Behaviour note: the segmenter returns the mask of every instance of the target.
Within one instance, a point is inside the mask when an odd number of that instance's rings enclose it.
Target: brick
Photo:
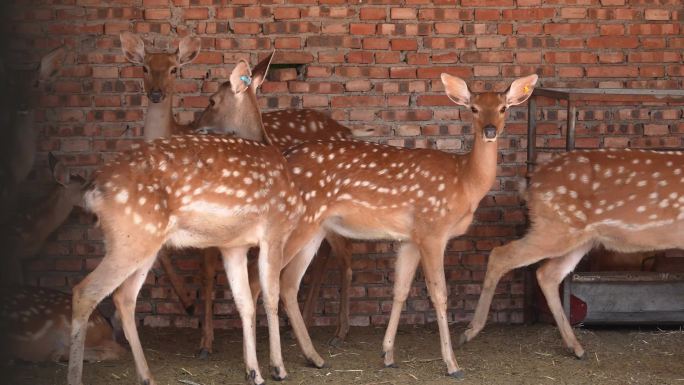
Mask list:
[[[209,13],[209,12],[208,8],[189,8],[183,10],[183,19],[186,20],[203,20],[208,19]]]
[[[417,18],[417,13],[416,9],[412,8],[390,8],[390,19],[408,20],[415,19]]]
[[[387,13],[385,8],[376,8],[362,7],[359,16],[361,20],[385,20],[387,17]]]

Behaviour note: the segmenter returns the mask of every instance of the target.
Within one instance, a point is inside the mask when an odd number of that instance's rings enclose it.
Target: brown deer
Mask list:
[[[3,358],[34,362],[53,361],[64,361],[68,360],[71,317],[71,295],[44,288],[21,286],[0,287],[0,327],[3,332],[0,336],[3,348],[0,352]],[[100,312],[95,310],[88,320],[85,341],[84,359],[88,362],[119,359],[124,355],[126,350],[114,340],[112,327]]]
[[[17,215],[6,225],[4,245],[9,248],[7,266],[3,270],[4,282],[13,283],[23,283],[23,278],[22,262],[38,254],[48,237],[66,220],[73,209],[82,205],[82,190],[85,180],[78,175],[70,175],[63,164],[50,152],[48,158],[53,177],[53,181],[49,187],[42,184],[35,188],[47,191],[47,192],[29,202],[30,208]],[[39,199],[38,204],[33,200]]]
[[[313,350],[297,304],[297,292],[302,276],[327,232],[333,232],[348,238],[375,240],[390,239],[402,242],[397,258],[393,306],[383,345],[384,364],[389,367],[395,367],[394,344],[400,313],[408,295],[417,265],[421,263],[432,302],[436,310],[440,334],[442,355],[449,375],[456,378],[464,377],[452,351],[446,311],[447,295],[443,263],[445,246],[449,239],[466,233],[478,204],[496,180],[497,137],[503,131],[506,110],[511,106],[524,102],[530,95],[537,80],[537,74],[515,80],[506,92],[471,94],[464,80],[443,73],[441,78],[448,96],[457,104],[469,107],[473,111],[474,142],[472,150],[468,155],[456,155],[429,149],[408,149],[357,141],[337,141],[306,143],[290,150],[286,156],[291,172],[303,195],[306,211],[287,243],[283,254],[285,266],[281,276],[281,298],[303,351]]]
[[[47,83],[59,73],[59,69],[66,56],[66,48],[60,47],[42,57],[38,68],[22,69],[10,69],[0,62],[0,126],[3,133],[0,142],[0,223],[4,223],[13,212],[16,202],[19,186],[26,178],[33,167],[37,148],[36,135],[34,120],[34,110]]]
[[[144,140],[148,141],[183,133],[190,133],[194,127],[194,122],[187,125],[178,123],[174,118],[172,101],[175,89],[175,81],[182,66],[191,62],[199,55],[201,44],[200,39],[187,36],[179,41],[178,49],[174,53],[158,52],[151,53],[146,50],[143,40],[138,36],[129,32],[120,33],[121,47],[125,57],[132,63],[143,67],[144,88],[150,103],[147,110],[144,123]],[[212,352],[213,342],[213,282],[215,274],[215,263],[219,255],[218,249],[202,250],[203,269],[205,273],[203,277],[205,300],[205,319],[202,336],[200,343],[200,358],[205,358]],[[161,249],[158,259],[167,276],[183,307],[188,314],[194,313],[194,302],[185,288],[181,278],[174,269],[168,249]]]
[[[132,349],[138,375],[145,384],[155,385],[139,342],[134,317],[136,297],[159,250],[165,245],[177,247],[220,248],[224,265],[243,325],[244,353],[248,382],[254,384],[263,383],[256,356],[254,316],[255,312],[248,281],[246,253],[249,247],[259,245],[259,280],[263,291],[269,329],[271,372],[276,380],[287,376],[282,360],[277,311],[283,245],[304,210],[299,192],[279,151],[262,143],[218,136],[189,136],[173,137],[144,144],[132,153],[124,155],[100,169],[85,195],[86,206],[98,216],[106,243],[106,253],[99,266],[73,289],[73,311],[68,384],[81,385],[85,322],[93,308],[112,291],[115,305],[121,315],[124,331]],[[265,73],[251,73],[247,63],[241,60],[231,73],[230,84],[233,95],[241,107],[233,113],[242,116],[242,124],[261,127],[261,117],[255,95],[257,87],[263,82]],[[307,358],[320,366],[324,361],[314,350]]]
[[[224,84],[210,98],[210,103],[196,123],[197,129],[208,132],[235,135],[239,137],[263,141],[275,146],[283,152],[294,146],[308,141],[323,140],[339,140],[352,138],[353,131],[320,112],[312,110],[281,110],[262,114],[263,132],[244,132],[244,130],[236,130],[237,125],[231,123],[228,119],[234,106],[225,100],[232,100],[229,84]],[[307,325],[313,324],[314,301],[318,296],[326,264],[331,253],[336,256],[340,264],[342,284],[338,328],[330,343],[335,346],[345,339],[349,329],[349,293],[352,276],[351,264],[352,248],[350,241],[334,233],[330,233],[325,237],[329,245],[321,248],[304,308]],[[269,56],[257,65],[256,69],[267,65],[273,57]],[[256,276],[255,264],[250,266],[250,276]],[[205,292],[208,298],[214,289],[205,286]],[[253,286],[253,291],[258,292],[258,288]]]
[[[532,175],[526,196],[531,226],[525,237],[493,249],[490,255],[482,291],[471,323],[461,338],[462,343],[472,340],[484,326],[495,289],[500,278],[510,270],[544,260],[537,270],[537,278],[566,346],[580,359],[586,353],[576,338],[562,308],[558,288],[559,284],[593,246],[602,245],[609,250],[632,252],[684,248],[684,153],[680,151],[661,152],[625,149],[603,149],[590,151],[573,151],[559,156],[538,168]]]

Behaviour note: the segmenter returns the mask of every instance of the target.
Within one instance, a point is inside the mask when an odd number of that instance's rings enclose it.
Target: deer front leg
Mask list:
[[[217,249],[206,249],[202,251],[203,267],[203,281],[204,303],[204,321],[202,329],[202,335],[199,354],[199,359],[206,359],[209,354],[213,353],[214,329],[213,324],[213,304],[214,282],[216,271],[215,265],[217,256]]]
[[[339,263],[341,282],[340,302],[338,316],[338,325],[334,337],[329,341],[329,345],[334,346],[339,346],[345,340],[350,328],[350,316],[349,307],[351,284],[353,276],[352,265],[352,241],[338,235],[332,237],[328,237],[332,250],[334,256]]]
[[[315,310],[315,306],[320,294],[320,289],[323,279],[328,261],[331,255],[331,245],[327,242],[323,242],[320,247],[314,258],[310,273],[312,280],[307,293],[303,309],[303,315],[306,326],[309,327],[313,325],[313,314]]]
[[[421,244],[421,262],[429,295],[436,312],[436,316],[440,334],[440,343],[443,359],[447,367],[448,376],[458,379],[464,378],[464,372],[459,367],[454,354],[449,330],[447,314],[447,290],[444,269],[444,251],[446,243],[432,240]]]
[[[383,345],[383,351],[384,363],[386,367],[397,367],[394,355],[394,344],[401,312],[410,291],[417,266],[420,259],[420,254],[415,244],[411,243],[405,243],[400,246],[395,267],[394,297],[389,321],[384,338]]]
[[[251,385],[263,384],[264,380],[260,373],[256,353],[256,346],[254,324],[255,308],[250,289],[247,268],[247,248],[230,248],[221,250],[224,266],[233,295],[235,303],[241,318],[243,329],[243,352],[246,370],[247,381]]]
[[[284,380],[287,376],[282,357],[279,328],[280,329],[278,314],[278,304],[280,292],[280,281],[279,277],[281,269],[282,257],[282,242],[261,242],[258,261],[259,273],[259,281],[262,288],[262,294],[263,302],[267,318],[269,333],[271,377],[278,381]]]
[[[590,247],[586,246],[582,246],[563,256],[546,260],[537,271],[537,279],[558,327],[566,347],[572,351],[575,356],[579,359],[583,358],[585,353],[584,349],[578,341],[566,316],[563,310],[559,294],[559,286],[565,276],[570,273],[585,254],[589,251]]]
[[[187,314],[193,314],[195,305],[193,300],[191,299],[186,290],[182,280],[174,268],[170,258],[170,253],[168,248],[162,248],[158,253],[157,257],[163,269],[166,274],[173,289]]]

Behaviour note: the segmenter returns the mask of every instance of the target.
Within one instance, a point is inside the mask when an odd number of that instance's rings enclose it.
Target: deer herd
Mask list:
[[[292,109],[261,114],[256,94],[266,77],[274,52],[253,67],[241,59],[196,120],[187,125],[177,123],[173,114],[174,82],[181,68],[200,55],[200,39],[183,37],[174,53],[149,53],[140,37],[124,31],[119,38],[126,60],[143,68],[144,86],[149,102],[144,123],[144,141],[101,167],[88,181],[68,173],[58,159],[49,154],[55,181],[48,195],[27,214],[10,216],[34,161],[36,150],[32,105],[44,83],[57,74],[67,50],[61,48],[47,55],[21,86],[7,68],[0,71],[4,89],[2,123],[6,128],[2,164],[2,221],[9,252],[3,266],[4,282],[22,284],[22,263],[38,253],[48,236],[67,218],[73,207],[82,207],[96,215],[105,240],[105,254],[98,266],[73,288],[72,297],[42,289],[14,286],[3,290],[1,320],[8,327],[12,357],[26,360],[69,359],[68,384],[81,385],[83,361],[119,358],[125,350],[112,339],[112,329],[95,307],[111,293],[142,384],[155,385],[138,336],[135,317],[136,298],[153,264],[159,259],[186,310],[192,312],[194,304],[172,266],[169,250],[180,248],[202,249],[205,311],[200,356],[213,352],[212,299],[217,259],[221,258],[243,327],[243,352],[248,384],[264,383],[256,355],[256,299],[261,293],[269,330],[270,374],[276,381],[288,377],[281,352],[278,306],[282,303],[304,357],[318,369],[326,365],[306,331],[323,272],[317,271],[302,315],[297,298],[300,282],[317,252],[324,262],[329,254],[339,262],[342,280],[338,329],[332,343],[344,341],[349,329],[349,295],[352,273],[351,240],[390,240],[398,242],[391,312],[382,347],[384,366],[396,367],[395,343],[400,316],[420,262],[439,330],[441,354],[449,376],[461,379],[464,375],[455,358],[449,331],[444,256],[447,241],[467,232],[479,203],[496,181],[499,137],[503,131],[507,109],[528,100],[539,78],[534,74],[514,80],[505,92],[472,93],[461,78],[442,73],[443,90],[451,101],[472,111],[473,144],[469,154],[458,155],[430,149],[408,149],[354,139],[359,134],[317,111]],[[680,151],[661,152],[631,149],[568,151],[539,166],[531,176],[525,194],[531,226],[525,237],[492,249],[475,315],[459,342],[470,341],[483,329],[498,281],[510,270],[540,262],[536,276],[566,345],[578,358],[585,355],[562,309],[558,285],[588,251],[599,244],[622,253],[684,247],[684,154]],[[248,250],[258,246],[258,257],[248,261]],[[19,99],[15,90],[30,90],[32,95]]]

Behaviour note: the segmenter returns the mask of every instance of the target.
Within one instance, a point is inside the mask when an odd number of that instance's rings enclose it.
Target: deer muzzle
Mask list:
[[[495,141],[497,137],[497,131],[496,126],[492,125],[486,125],[483,130],[483,135],[485,140],[488,141]]]
[[[154,103],[158,103],[162,100],[163,96],[163,94],[161,90],[152,90],[148,95],[149,99]]]

